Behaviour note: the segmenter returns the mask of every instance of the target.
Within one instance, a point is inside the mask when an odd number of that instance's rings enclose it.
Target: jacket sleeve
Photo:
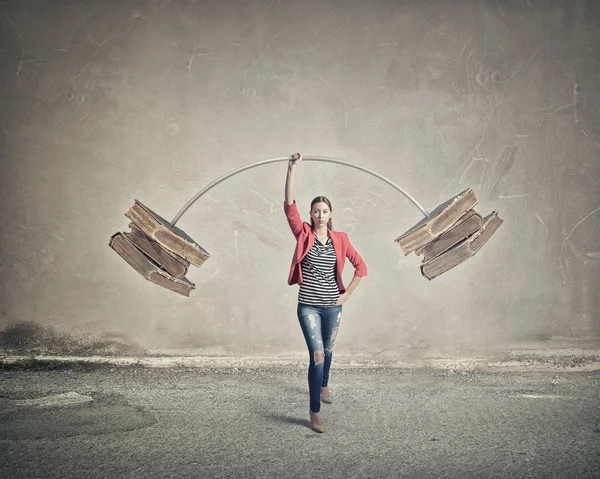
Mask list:
[[[348,245],[346,252],[347,257],[355,268],[355,272],[354,276],[367,276],[367,266],[364,260],[351,244],[346,233],[347,246]]]
[[[284,200],[284,211],[286,215],[288,223],[295,237],[297,238],[303,230],[303,223],[299,214],[295,200],[291,205],[287,205],[287,201]]]

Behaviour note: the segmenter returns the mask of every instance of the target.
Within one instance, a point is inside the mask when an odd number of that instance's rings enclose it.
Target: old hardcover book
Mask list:
[[[110,237],[109,246],[115,251],[139,273],[148,280],[158,285],[188,297],[191,289],[195,289],[195,285],[185,278],[181,278],[175,277],[163,270],[150,258],[141,251],[123,234],[119,232]]]
[[[424,263],[441,254],[456,244],[470,236],[482,227],[483,223],[482,217],[478,213],[473,210],[469,210],[449,229],[442,233],[438,238],[415,251],[417,255],[423,255],[423,261]]]
[[[472,189],[469,188],[440,205],[432,211],[429,217],[424,218],[414,226],[395,240],[406,255],[434,240],[451,227],[462,216],[476,205],[478,201]]]
[[[155,241],[169,251],[184,258],[192,264],[200,267],[211,255],[180,229],[174,226],[144,205],[136,199],[134,204],[125,214],[146,236]]]
[[[188,270],[189,262],[185,259],[161,247],[159,243],[153,241],[147,236],[134,223],[130,223],[131,232],[127,232],[123,233],[128,240],[132,243],[140,250],[149,257],[160,267],[173,276],[180,278],[185,276]]]
[[[436,257],[421,265],[421,274],[430,280],[463,262],[476,254],[503,222],[496,211],[494,211],[484,219],[482,227],[470,236]]]

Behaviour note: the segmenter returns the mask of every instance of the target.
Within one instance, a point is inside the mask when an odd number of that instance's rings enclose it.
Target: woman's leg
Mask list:
[[[298,303],[297,313],[299,321],[309,352],[309,359],[308,378],[310,401],[310,410],[313,412],[320,412],[320,390],[323,379],[324,364],[323,339],[321,333],[321,325],[322,321],[321,314],[322,308],[312,306]]]
[[[342,314],[342,305],[325,308],[322,314],[321,327],[324,349],[324,353],[325,357],[321,387],[328,387],[329,374],[332,360],[332,354],[340,323]]]

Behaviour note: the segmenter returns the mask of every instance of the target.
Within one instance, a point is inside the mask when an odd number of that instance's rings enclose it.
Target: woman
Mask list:
[[[358,284],[362,276],[367,276],[367,267],[362,258],[351,245],[346,233],[333,231],[332,222],[332,205],[326,197],[319,196],[312,200],[310,212],[311,224],[302,222],[294,198],[294,180],[296,167],[302,160],[302,155],[296,152],[289,161],[285,190],[284,210],[291,229],[297,241],[288,279],[288,285],[300,284],[297,311],[299,321],[309,352],[308,382],[309,386],[311,428],[317,432],[323,432],[324,428],[320,410],[321,398],[324,403],[331,403],[328,385],[329,372],[332,358],[332,351],[342,315],[342,304],[346,301]],[[342,273],[346,256],[355,268],[355,275],[346,290],[342,281]]]

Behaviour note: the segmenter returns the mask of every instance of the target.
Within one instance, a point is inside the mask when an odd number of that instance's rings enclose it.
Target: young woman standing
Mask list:
[[[286,181],[284,209],[288,222],[297,242],[288,278],[288,285],[300,284],[297,309],[298,318],[309,352],[308,382],[309,386],[311,427],[317,432],[324,432],[324,426],[320,411],[321,400],[326,403],[331,403],[328,382],[334,344],[338,331],[342,314],[342,305],[349,297],[360,281],[361,277],[367,276],[367,266],[363,259],[352,246],[346,233],[334,231],[332,224],[332,207],[330,202],[324,195],[312,199],[310,212],[311,224],[306,223],[301,220],[294,198],[294,182],[296,166],[302,161],[301,153],[294,153],[289,161]],[[342,272],[347,257],[355,268],[354,277],[346,289],[342,281]]]

